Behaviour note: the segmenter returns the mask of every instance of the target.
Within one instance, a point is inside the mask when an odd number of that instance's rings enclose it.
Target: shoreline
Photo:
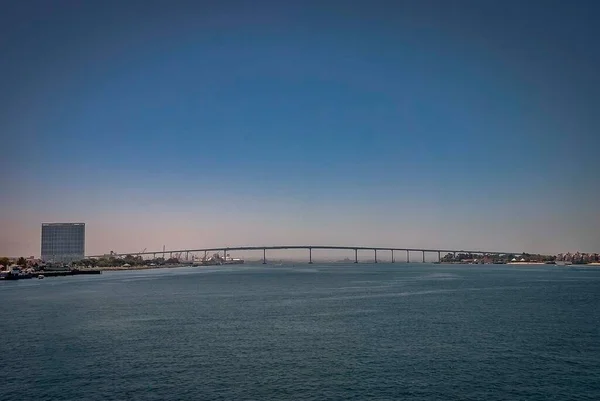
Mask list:
[[[510,265],[555,265],[554,263],[536,262],[508,262],[505,264]]]
[[[89,270],[114,271],[131,271],[157,269],[165,269],[185,267],[213,267],[228,266],[226,265],[203,265],[181,264],[176,265],[148,266],[149,265],[124,267],[120,266],[106,267],[101,268],[97,267]],[[506,262],[508,263],[496,264],[492,263],[484,264],[480,264],[483,266],[487,265],[494,266],[504,265],[519,266],[549,266],[562,267],[575,266],[580,267],[591,266],[595,267],[600,266],[600,262],[597,262],[585,264],[579,264],[559,265],[551,263],[537,262]],[[443,263],[434,263],[432,264],[451,265],[473,265],[468,263],[455,263],[457,262]],[[292,266],[303,265],[305,262],[289,262],[282,265]],[[323,265],[340,265],[340,263],[330,263],[324,262]],[[283,266],[280,264],[267,264],[267,266]],[[244,263],[244,265],[255,265],[255,263]],[[394,264],[406,264],[406,262],[397,262]],[[261,263],[257,262],[256,265],[265,266]],[[380,262],[380,264],[393,264],[391,263]],[[369,264],[368,261],[362,264]],[[310,266],[307,261],[306,265]],[[83,271],[87,269],[79,269]]]
[[[139,271],[155,269],[167,269],[187,267],[191,268],[206,267],[218,268],[220,266],[228,266],[226,265],[204,265],[182,264],[175,264],[173,265],[167,265],[151,266],[147,265],[139,266],[114,266],[108,267],[78,268],[76,273],[64,271],[37,271],[32,274],[32,278],[41,275],[49,277],[72,275],[85,275],[106,272],[131,271]],[[494,266],[499,265],[509,265],[517,267],[522,266],[551,266],[564,268],[573,267],[582,268],[589,267],[591,268],[600,267],[600,262],[595,262],[584,264],[574,264],[560,265],[541,262],[508,262],[500,264],[495,263],[481,264]],[[294,267],[302,265],[310,266],[310,264],[302,262],[291,262],[283,264],[267,264],[267,266],[281,266]],[[445,262],[432,264],[451,265],[474,265],[470,263]],[[266,266],[261,263],[249,263],[243,265],[258,266]],[[342,265],[339,263],[330,263],[324,262],[323,265]],[[398,262],[395,264],[407,264],[404,262]],[[362,264],[371,264],[368,261]],[[380,264],[393,264],[383,262]],[[414,263],[417,265],[422,263]]]
[[[130,271],[141,270],[158,269],[167,268],[190,267],[197,267],[190,264],[177,264],[175,265],[167,265],[151,266],[147,265],[139,266],[131,266],[125,267],[121,266],[101,267],[96,267],[92,269],[97,269],[103,271]],[[200,266],[202,265],[198,265],[198,267]]]

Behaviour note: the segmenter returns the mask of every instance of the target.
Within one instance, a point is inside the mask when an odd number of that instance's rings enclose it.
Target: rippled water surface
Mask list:
[[[0,400],[393,400],[600,400],[600,269],[569,269],[562,267],[456,266],[404,264],[338,265],[160,269],[134,272],[106,272],[100,276],[51,278],[0,283],[0,343]]]

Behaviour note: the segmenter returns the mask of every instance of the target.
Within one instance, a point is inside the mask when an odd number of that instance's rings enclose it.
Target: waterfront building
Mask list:
[[[84,258],[85,248],[85,223],[43,223],[41,233],[41,257],[45,262],[56,263],[66,263]]]

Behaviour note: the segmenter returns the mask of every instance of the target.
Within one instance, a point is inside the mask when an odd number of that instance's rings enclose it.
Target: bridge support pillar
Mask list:
[[[263,264],[266,264],[266,250],[267,249],[263,248]]]
[[[204,260],[206,260],[207,256],[207,251],[204,251]]]
[[[190,260],[189,259],[189,251],[186,251],[186,261]]]
[[[353,263],[358,263],[357,253],[357,249],[354,249],[355,253],[355,262]]]
[[[312,261],[312,248],[309,248],[309,264],[310,264],[314,263]]]
[[[441,263],[441,253],[442,252],[438,251],[438,263]]]
[[[406,255],[407,263],[410,263],[410,257],[409,250],[406,250]]]
[[[422,262],[425,263],[425,251],[422,251]]]
[[[156,253],[153,253],[153,259],[156,259]]]
[[[170,255],[170,259],[172,259],[172,252],[170,252],[169,255]]]
[[[391,258],[393,264],[395,262],[394,257],[394,250],[391,250]]]
[[[224,249],[223,252],[224,252],[224,256],[223,257],[225,261],[227,257],[227,249]]]
[[[374,253],[375,263],[378,263],[377,258],[377,249],[374,249]]]

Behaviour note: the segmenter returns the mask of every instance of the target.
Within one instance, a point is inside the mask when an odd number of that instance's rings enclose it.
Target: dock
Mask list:
[[[67,276],[80,275],[101,274],[103,271],[95,269],[93,270],[75,270],[65,270],[61,271],[57,270],[45,271],[38,271],[33,273],[27,274],[21,274],[17,276],[10,275],[1,278],[4,280],[12,280],[29,279],[36,278],[41,275],[45,277],[54,277]]]

